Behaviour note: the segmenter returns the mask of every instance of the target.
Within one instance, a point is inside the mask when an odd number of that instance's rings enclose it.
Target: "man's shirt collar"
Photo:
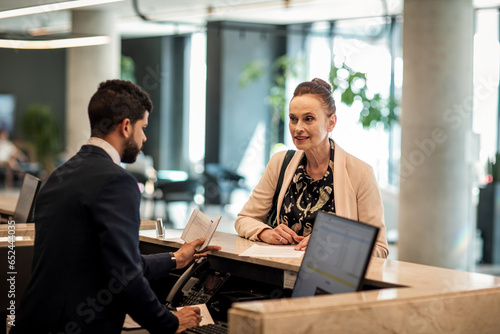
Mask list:
[[[91,145],[99,147],[103,149],[112,159],[115,164],[120,165],[121,161],[121,160],[120,156],[118,152],[111,144],[104,140],[100,138],[96,137],[92,137],[88,140],[87,145]]]

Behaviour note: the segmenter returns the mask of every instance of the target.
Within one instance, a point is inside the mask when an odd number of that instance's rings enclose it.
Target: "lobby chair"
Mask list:
[[[246,178],[218,164],[211,163],[206,165],[204,174],[205,180],[205,202],[208,204],[218,204],[223,207],[228,204],[230,204],[232,192],[237,189],[241,189],[245,188],[244,182]]]
[[[203,183],[201,178],[193,177],[180,181],[169,181],[157,184],[155,194],[156,200],[163,200],[166,205],[166,223],[172,223],[169,217],[168,208],[168,204],[175,202],[183,202],[187,204],[189,210],[189,205],[194,204],[202,211],[202,202],[197,198],[202,198],[203,190]]]

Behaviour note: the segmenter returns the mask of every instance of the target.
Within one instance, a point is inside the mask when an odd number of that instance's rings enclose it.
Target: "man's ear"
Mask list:
[[[133,132],[133,130],[131,122],[129,118],[125,118],[117,127],[119,131],[119,132],[123,137],[128,139],[132,134]]]

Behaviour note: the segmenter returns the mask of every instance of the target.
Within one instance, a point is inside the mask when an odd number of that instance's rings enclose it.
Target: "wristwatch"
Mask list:
[[[175,256],[173,252],[169,252],[170,257],[172,265],[172,268],[175,269],[177,268],[177,261]]]

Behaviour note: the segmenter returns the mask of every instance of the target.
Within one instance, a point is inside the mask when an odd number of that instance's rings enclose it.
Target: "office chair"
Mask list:
[[[199,178],[189,178],[182,181],[171,181],[163,183],[157,185],[156,189],[159,190],[157,194],[157,198],[163,200],[167,205],[166,211],[167,219],[167,223],[172,223],[168,217],[168,204],[172,202],[186,202],[188,205],[194,203],[198,206],[199,209],[202,209],[200,204],[196,203],[195,199],[196,195],[200,194],[202,186],[202,180]]]
[[[36,196],[40,188],[41,184],[41,180],[33,175],[26,173],[23,182],[15,210],[13,219],[17,224],[22,223],[27,223],[33,221],[34,206]]]
[[[245,178],[242,176],[218,164],[210,163],[205,166],[204,178],[205,176],[205,202],[211,204],[219,204],[223,208],[225,205],[230,204],[232,192],[237,189],[243,189],[245,188],[244,184]]]

